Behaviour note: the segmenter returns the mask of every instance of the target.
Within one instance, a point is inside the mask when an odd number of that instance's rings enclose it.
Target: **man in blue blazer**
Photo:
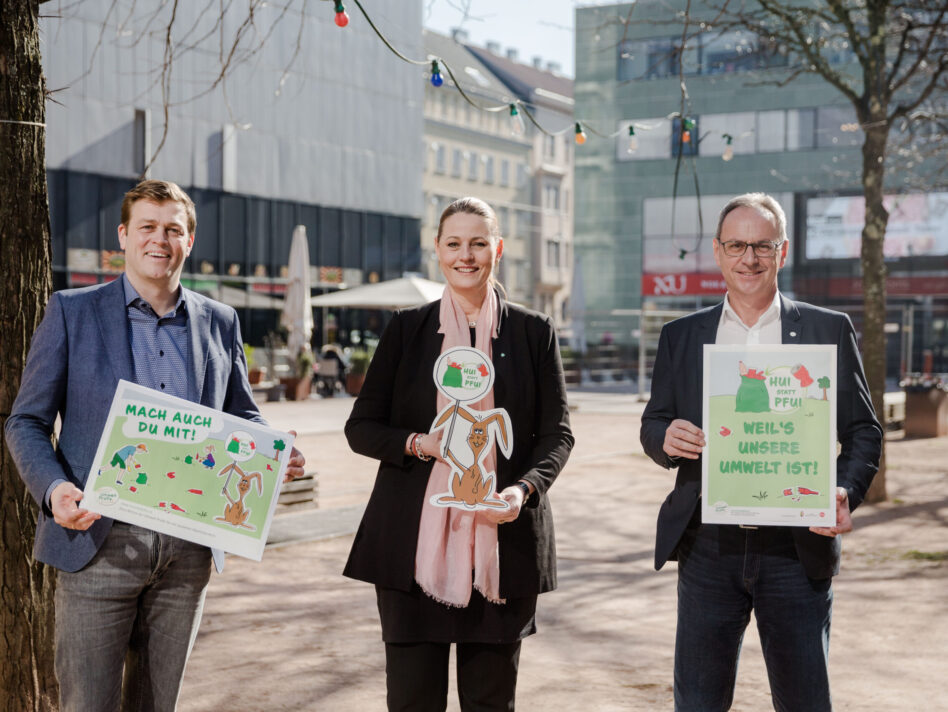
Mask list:
[[[56,596],[56,669],[63,711],[134,710],[174,710],[186,662],[199,626],[212,555],[206,547],[109,519],[78,507],[118,380],[123,379],[254,421],[263,422],[251,394],[237,316],[231,308],[183,288],[179,278],[195,237],[196,213],[191,199],[174,183],[148,179],[125,194],[118,236],[126,257],[126,274],[111,283],[54,293],[32,341],[20,389],[5,429],[6,439],[20,474],[39,506],[34,558],[59,569]],[[303,456],[294,449],[286,475],[295,477],[303,474]],[[58,415],[61,427],[55,450],[50,439]]]
[[[778,292],[777,276],[788,255],[785,213],[773,198],[758,192],[734,197],[722,210],[712,250],[728,287],[724,302],[667,324],[661,332],[650,397],[642,418],[641,439],[646,453],[662,467],[678,469],[675,486],[662,505],[658,518],[655,563],[657,570],[669,559],[678,561],[678,611],[674,679],[676,712],[723,712],[731,707],[742,638],[753,609],[757,622],[776,711],[830,712],[831,706],[827,662],[832,599],[831,577],[839,571],[841,534],[852,530],[851,512],[860,504],[878,467],[883,433],[874,413],[851,322],[844,314],[789,300]],[[833,344],[837,346],[837,434],[841,447],[837,461],[837,524],[833,527],[750,527],[700,523],[701,452],[706,441],[702,429],[702,364],[704,344],[781,344]]]

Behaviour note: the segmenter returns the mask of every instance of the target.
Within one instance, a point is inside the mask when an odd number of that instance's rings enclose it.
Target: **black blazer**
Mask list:
[[[646,453],[657,463],[666,468],[678,467],[675,487],[661,507],[658,518],[654,567],[659,570],[667,560],[675,560],[677,546],[697,507],[701,491],[701,460],[672,459],[663,450],[665,432],[672,420],[682,418],[702,428],[703,345],[715,343],[723,303],[666,324],[662,329],[654,368],[650,398],[642,417],[640,437]],[[837,436],[842,448],[837,459],[837,485],[847,489],[851,510],[860,504],[878,467],[883,433],[874,413],[851,322],[845,314],[790,300],[781,295],[782,344],[837,344]],[[810,578],[823,579],[839,573],[840,536],[833,538],[815,534],[803,527],[791,527],[798,556]]]
[[[436,388],[431,375],[444,338],[438,333],[440,300],[424,306],[396,312],[382,336],[344,432],[353,451],[381,461],[375,484],[343,574],[389,588],[410,591],[414,580],[415,557],[421,510],[432,464],[404,454],[405,441],[412,432],[428,432],[437,411]],[[498,336],[492,343],[495,373],[494,394],[495,406],[505,408],[511,417],[514,447],[509,460],[497,453],[497,492],[523,478],[536,488],[516,521],[498,526],[501,597],[530,596],[556,588],[554,529],[547,492],[566,462],[574,441],[570,429],[564,377],[554,328],[549,317],[509,304],[500,298]]]

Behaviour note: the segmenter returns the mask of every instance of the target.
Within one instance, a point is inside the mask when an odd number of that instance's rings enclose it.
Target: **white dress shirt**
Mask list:
[[[770,345],[782,343],[780,295],[777,290],[770,305],[753,326],[747,326],[730,305],[729,298],[725,295],[724,304],[716,336],[715,345],[755,345],[759,344]]]

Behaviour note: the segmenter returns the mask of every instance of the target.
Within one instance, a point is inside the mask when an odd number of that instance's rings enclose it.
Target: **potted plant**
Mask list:
[[[351,354],[347,371],[346,380],[346,390],[350,395],[357,396],[360,391],[365,379],[365,374],[372,357],[366,350],[357,350]]]
[[[265,374],[265,368],[255,365],[254,347],[245,343],[243,345],[248,371],[248,380],[251,385],[258,385],[262,381]]]
[[[310,396],[313,376],[314,357],[310,347],[306,345],[299,353],[296,360],[296,374],[291,377],[281,378],[281,383],[285,384],[286,390],[285,395],[288,400],[305,400]]]

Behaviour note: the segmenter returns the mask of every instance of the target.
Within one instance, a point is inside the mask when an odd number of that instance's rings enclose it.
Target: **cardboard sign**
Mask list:
[[[702,457],[702,521],[706,523],[800,526],[834,526],[836,522],[836,347],[827,345],[766,345],[756,346],[704,345],[703,427],[707,444]]]
[[[79,506],[108,517],[256,560],[261,559],[294,439],[292,435],[123,380],[119,382]]]
[[[450,465],[449,491],[432,496],[429,501],[436,506],[472,510],[508,509],[510,505],[496,494],[496,473],[487,470],[484,459],[496,443],[505,457],[509,457],[513,448],[513,437],[509,414],[503,408],[486,411],[475,410],[468,405],[481,399],[492,389],[495,375],[492,362],[486,354],[472,347],[456,347],[443,353],[435,364],[433,375],[436,386],[441,393],[454,402],[445,407],[434,419],[430,432],[445,431],[441,443],[442,458]]]

